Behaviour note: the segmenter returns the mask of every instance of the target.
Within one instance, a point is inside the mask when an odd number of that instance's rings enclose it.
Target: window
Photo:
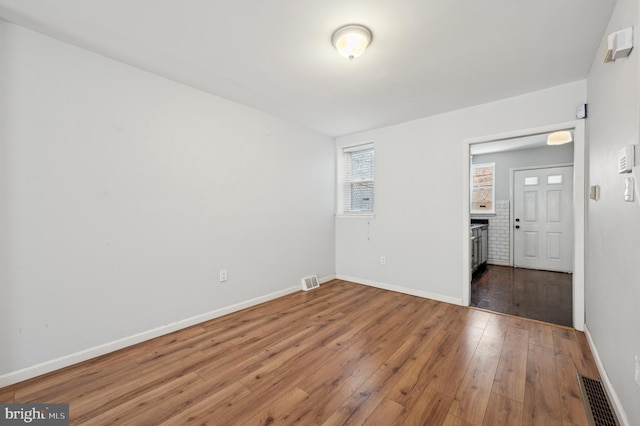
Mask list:
[[[471,213],[495,213],[494,207],[495,197],[494,187],[495,183],[495,163],[489,163],[485,164],[471,165]]]
[[[339,208],[339,213],[346,214],[372,214],[374,210],[374,151],[373,142],[361,145],[341,148],[338,160],[338,169],[341,174],[339,178],[339,198],[338,202]]]

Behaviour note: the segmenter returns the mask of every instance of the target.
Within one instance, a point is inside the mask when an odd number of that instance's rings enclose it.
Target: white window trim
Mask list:
[[[375,218],[375,161],[374,164],[374,212],[353,212],[345,211],[344,195],[344,153],[361,151],[373,148],[375,153],[374,142],[371,141],[350,145],[347,145],[338,147],[336,151],[336,211],[335,216],[342,218],[359,218],[364,219]]]

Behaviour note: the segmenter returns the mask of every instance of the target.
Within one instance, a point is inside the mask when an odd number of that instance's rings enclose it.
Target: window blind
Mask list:
[[[359,213],[363,212],[368,213],[373,212],[374,204],[374,154],[373,143],[343,148],[343,163],[344,167],[343,174],[344,213]]]

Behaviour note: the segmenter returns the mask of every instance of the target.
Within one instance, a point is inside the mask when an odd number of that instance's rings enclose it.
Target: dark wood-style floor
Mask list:
[[[485,270],[479,270],[473,277],[471,288],[471,306],[493,311],[565,326],[573,326],[572,311],[572,274],[492,265],[487,265]]]
[[[573,330],[336,280],[310,292],[299,292],[40,377],[0,389],[0,402],[70,403],[71,424],[94,425],[176,425],[199,424],[226,425],[279,424],[476,425],[587,425],[575,372],[598,378],[598,372],[584,335]]]

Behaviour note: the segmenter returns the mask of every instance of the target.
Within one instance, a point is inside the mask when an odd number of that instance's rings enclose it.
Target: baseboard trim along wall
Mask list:
[[[608,395],[610,398],[617,416],[622,425],[626,426],[630,425],[627,415],[609,379],[603,364],[602,363],[599,354],[586,324],[584,327],[584,332],[593,355],[604,386]]]
[[[462,299],[445,296],[439,294],[422,291],[390,284],[377,282],[375,281],[345,275],[337,274],[335,278],[369,286],[392,291],[434,300],[463,306]]]
[[[496,260],[494,259],[489,258],[487,261],[487,264],[499,266],[511,266],[511,264],[507,261]]]
[[[140,333],[78,352],[9,373],[0,376],[0,387],[7,386],[64,368],[130,346],[186,328],[278,298],[301,290],[300,285],[289,288],[232,305],[162,326]],[[335,274],[318,279],[320,284],[335,279]]]

